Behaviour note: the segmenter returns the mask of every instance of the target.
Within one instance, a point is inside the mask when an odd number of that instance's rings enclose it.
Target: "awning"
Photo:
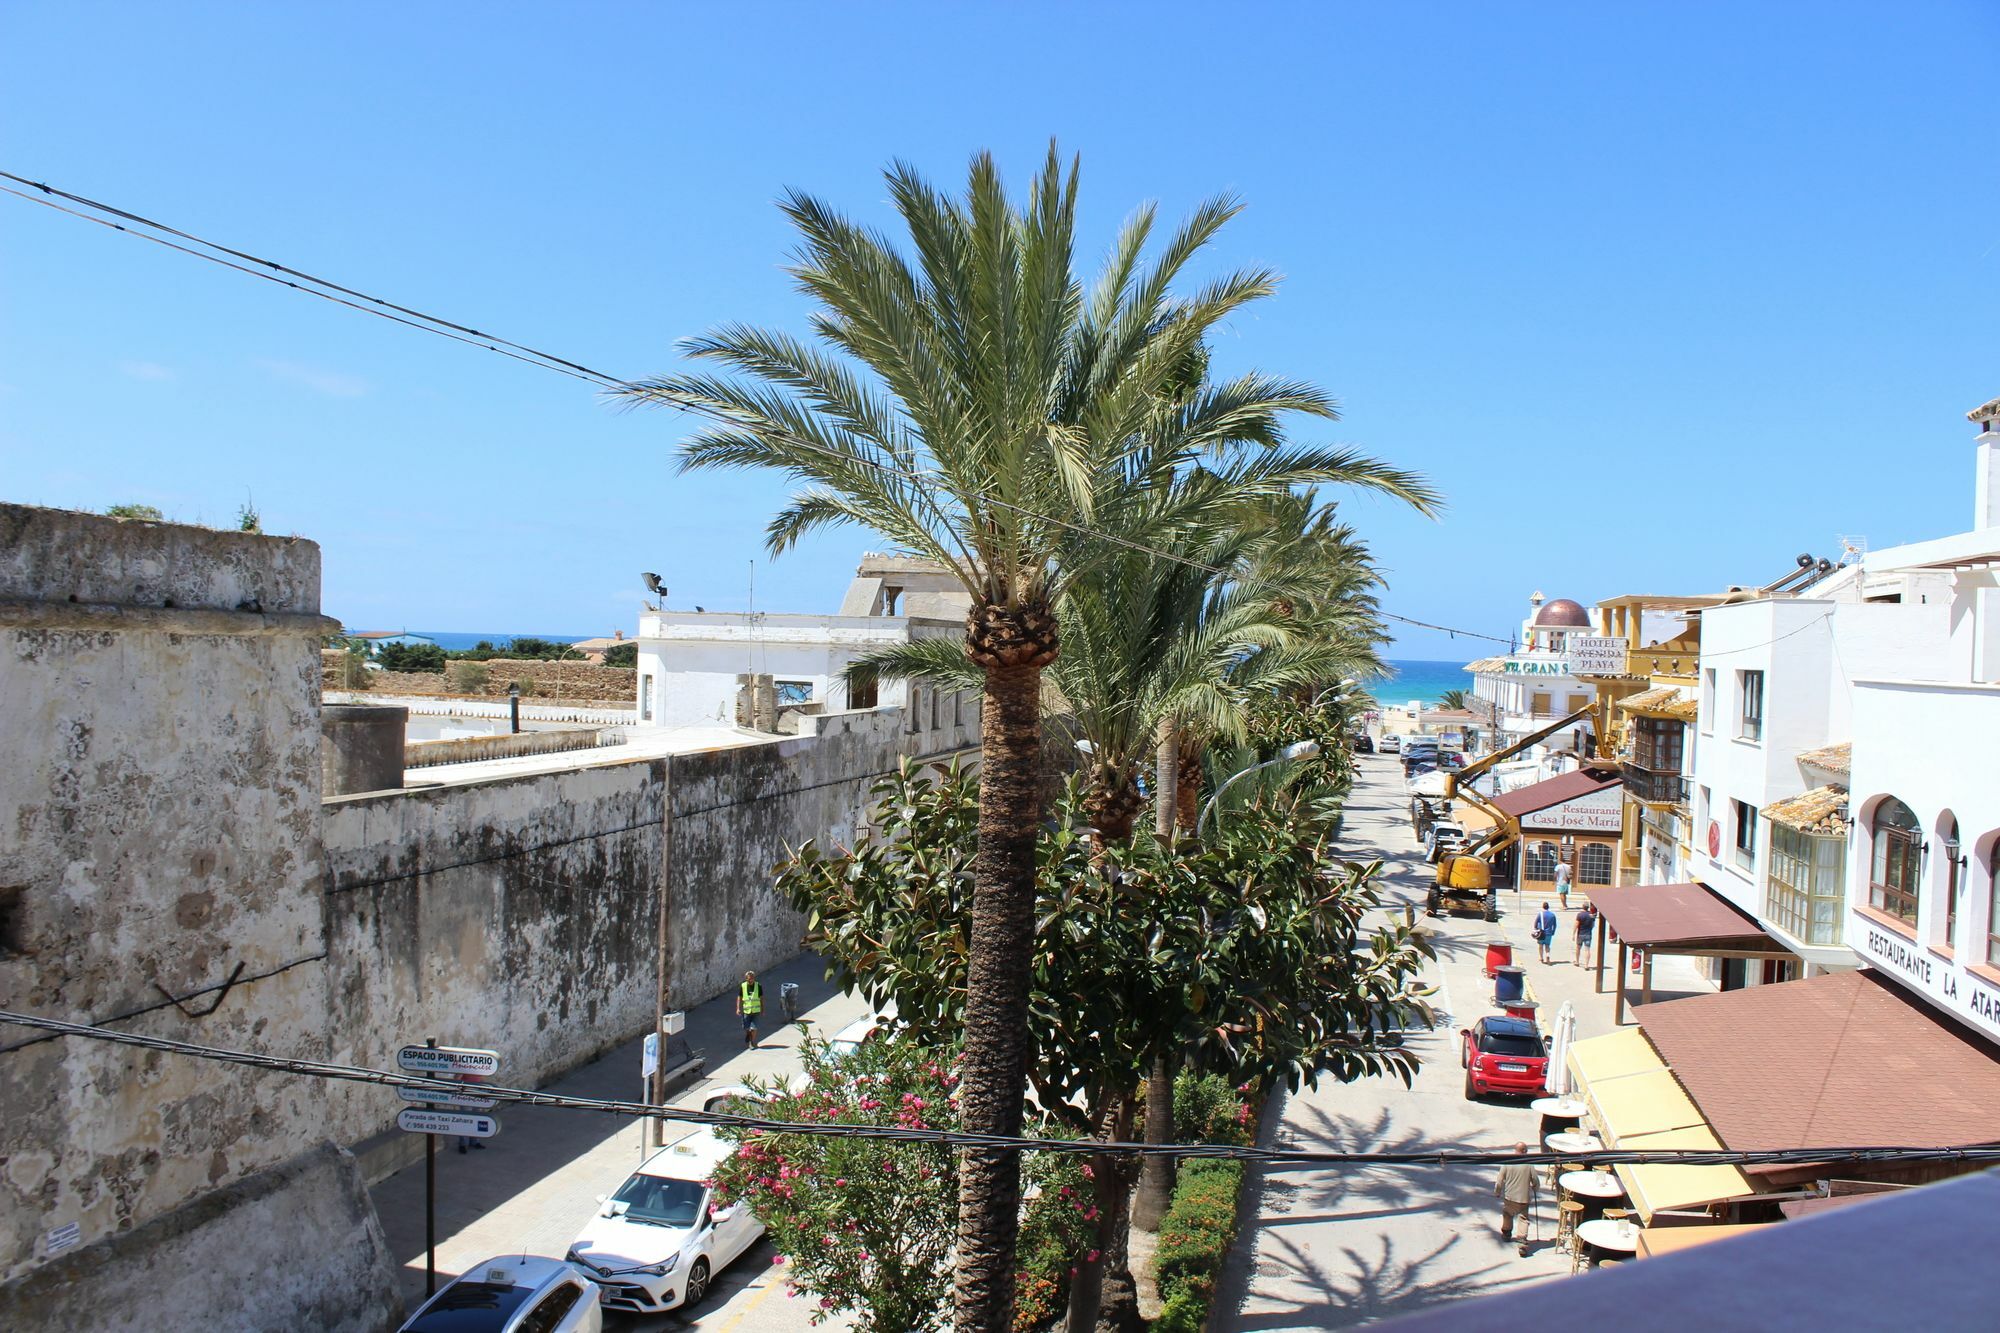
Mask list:
[[[1600,1081],[1666,1068],[1655,1049],[1639,1028],[1624,1028],[1606,1035],[1576,1042],[1569,1049],[1567,1063],[1580,1084],[1594,1084]]]
[[[1624,1147],[1636,1137],[1704,1125],[1702,1117],[1668,1068],[1660,1067],[1653,1070],[1592,1082],[1587,1095],[1598,1127],[1608,1146]]]
[[[1661,1210],[1695,1207],[1747,1196],[1757,1192],[1742,1171],[1730,1165],[1650,1164],[1618,1164],[1613,1167],[1642,1222],[1647,1224]],[[1617,1146],[1634,1150],[1714,1150],[1724,1147],[1715,1134],[1703,1125],[1634,1136]]]
[[[1822,786],[1763,807],[1761,813],[1766,820],[1815,836],[1844,836],[1848,829],[1842,817],[1846,812],[1850,795],[1846,788],[1835,786]]]
[[[1693,721],[1697,718],[1698,700],[1689,697],[1679,687],[1663,687],[1644,691],[1618,700],[1615,706],[1621,710],[1637,714],[1687,722]]]
[[[1592,886],[1589,896],[1611,931],[1624,943],[1639,948],[1669,952],[1684,952],[1714,949],[1780,951],[1782,947],[1772,940],[1753,919],[1701,884]]]
[[[1638,1237],[1637,1258],[1654,1257],[1761,1230],[1768,1224],[1715,1224],[1646,1228]]]

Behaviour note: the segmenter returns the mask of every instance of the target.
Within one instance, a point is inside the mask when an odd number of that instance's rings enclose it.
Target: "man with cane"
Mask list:
[[[1521,1220],[1519,1254],[1525,1257],[1529,1251],[1529,1213],[1536,1196],[1537,1184],[1533,1167],[1524,1162],[1508,1162],[1500,1170],[1494,1192],[1501,1201],[1502,1213],[1500,1232],[1503,1240],[1513,1240],[1516,1220]],[[1528,1151],[1526,1143],[1518,1143],[1513,1147],[1516,1155],[1525,1155]]]

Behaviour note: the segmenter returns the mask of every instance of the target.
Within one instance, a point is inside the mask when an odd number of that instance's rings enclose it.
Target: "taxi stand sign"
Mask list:
[[[407,1132],[437,1135],[451,1135],[469,1138],[491,1138],[499,1132],[499,1122],[493,1117],[481,1114],[470,1114],[416,1107],[406,1107],[397,1114],[397,1127]]]

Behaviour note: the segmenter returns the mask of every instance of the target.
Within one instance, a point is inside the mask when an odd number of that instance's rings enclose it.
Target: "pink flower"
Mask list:
[[[781,1254],[773,1255],[772,1264],[775,1266],[784,1264],[786,1258]]]
[[[1086,1261],[1093,1263],[1098,1262],[1100,1255],[1100,1251],[1096,1249],[1091,1249],[1086,1256]]]
[[[835,1187],[844,1187],[848,1184],[846,1178],[837,1178],[834,1182]]]
[[[829,1296],[823,1296],[819,1302],[820,1308],[828,1310],[832,1309],[835,1301]]]

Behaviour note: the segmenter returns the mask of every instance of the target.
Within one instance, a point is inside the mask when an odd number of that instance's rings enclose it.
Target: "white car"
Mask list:
[[[836,1064],[852,1056],[865,1043],[885,1034],[892,1028],[895,1015],[895,1008],[891,1006],[881,1013],[855,1020],[835,1033],[828,1043],[828,1055]]]
[[[743,1202],[717,1208],[705,1183],[735,1147],[705,1128],[692,1132],[654,1154],[612,1195],[603,1199],[599,1214],[582,1231],[566,1256],[597,1285],[605,1309],[653,1314],[701,1302],[716,1274],[760,1239],[765,1229]]]
[[[602,1322],[599,1290],[575,1265],[552,1258],[517,1255],[498,1257],[475,1266],[432,1296],[402,1327],[399,1333],[600,1333]]]

